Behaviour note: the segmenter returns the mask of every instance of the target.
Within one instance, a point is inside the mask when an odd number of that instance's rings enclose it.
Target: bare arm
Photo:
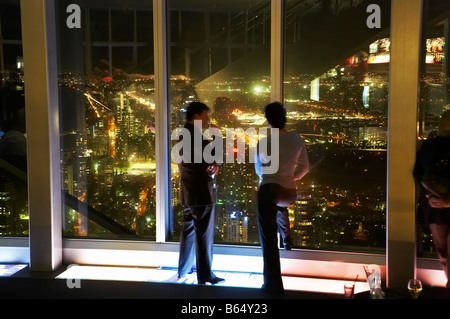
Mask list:
[[[303,146],[302,146],[300,155],[297,162],[296,168],[294,174],[294,178],[295,180],[299,180],[303,178],[309,171],[309,161],[306,147],[304,143],[303,142]]]

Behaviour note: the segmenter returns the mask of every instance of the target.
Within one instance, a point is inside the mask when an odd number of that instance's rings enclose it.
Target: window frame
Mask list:
[[[167,0],[153,0],[154,30],[156,109],[157,132],[156,141],[157,233],[156,242],[137,242],[110,240],[68,239],[61,238],[61,200],[59,174],[51,174],[59,171],[59,128],[57,122],[58,108],[56,60],[52,60],[56,52],[56,40],[54,6],[55,0],[21,0],[22,25],[27,92],[27,115],[31,117],[29,110],[38,108],[32,100],[34,96],[41,101],[40,112],[34,112],[34,121],[43,124],[26,127],[29,135],[46,132],[43,146],[38,147],[30,140],[28,144],[29,156],[39,161],[29,167],[28,184],[30,195],[30,232],[29,243],[31,269],[53,271],[63,264],[81,261],[92,263],[108,263],[108,257],[100,253],[95,259],[90,252],[108,251],[112,253],[118,250],[136,254],[137,258],[144,258],[143,265],[153,263],[139,254],[171,255],[167,264],[172,264],[177,253],[177,243],[166,242],[169,230],[170,194],[169,136],[167,119],[169,80],[167,65]],[[419,77],[420,45],[423,9],[423,0],[392,0],[391,24],[392,56],[390,67],[390,76],[387,213],[387,239],[386,254],[375,254],[321,251],[296,249],[286,252],[281,251],[282,264],[287,274],[308,275],[308,271],[301,271],[304,265],[317,262],[325,268],[329,263],[336,265],[342,262],[346,264],[340,272],[328,274],[333,277],[345,276],[347,271],[363,264],[376,263],[384,268],[387,286],[400,286],[407,279],[439,268],[436,260],[415,257],[415,188],[411,170],[416,150],[417,120],[410,104],[417,106],[418,96],[409,92],[419,92]],[[283,32],[283,0],[272,0],[271,11],[272,26],[271,61],[272,100],[282,100],[283,74],[283,40],[280,36]],[[215,255],[255,257],[260,255],[260,247],[217,245],[215,247]],[[2,248],[6,247],[22,249],[15,239],[1,238]],[[41,43],[33,38],[33,28],[40,36]],[[35,197],[44,190],[47,196]],[[29,72],[40,67],[42,72]],[[408,63],[401,61],[407,55]]]

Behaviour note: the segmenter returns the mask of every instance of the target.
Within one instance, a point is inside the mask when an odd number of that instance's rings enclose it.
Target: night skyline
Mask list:
[[[291,222],[296,238],[295,247],[339,249],[343,247],[362,247],[366,249],[384,249],[385,243],[388,80],[389,63],[376,60],[377,54],[386,52],[385,38],[377,38],[379,48],[372,52],[375,41],[367,42],[368,36],[364,35],[365,46],[352,47],[348,41],[340,43],[341,52],[330,52],[331,43],[320,48],[312,32],[300,42],[288,41],[284,84],[285,102],[288,112],[288,128],[302,135],[306,141],[314,169],[298,185],[299,199],[290,209]],[[152,28],[152,14],[150,10],[113,10],[110,30],[104,8],[93,8],[91,17],[92,47],[84,44],[84,30],[72,32],[60,30],[61,59],[60,81],[61,103],[61,159],[64,190],[146,239],[155,239],[155,132],[152,36],[146,37],[143,28]],[[248,31],[241,24],[246,21],[236,13],[211,11],[211,15],[193,11],[187,12],[173,8],[171,15],[170,104],[168,123],[171,130],[184,124],[183,108],[192,100],[201,100],[213,108],[212,120],[221,127],[265,127],[261,111],[270,100],[270,58],[267,54],[271,14],[260,16]],[[218,177],[217,242],[259,244],[256,227],[255,191],[257,181],[251,164],[224,166]],[[106,231],[67,209],[65,231],[66,236],[110,237]],[[172,164],[172,202],[173,210],[171,240],[177,240],[180,208],[177,202],[177,170]],[[308,55],[322,50],[323,54],[309,68],[319,73],[308,72],[294,61],[305,61],[304,42],[314,48]],[[241,29],[229,29],[228,18],[233,18]],[[134,20],[139,28],[124,35]],[[319,10],[311,13],[306,21],[318,15],[328,16]],[[436,117],[440,111],[437,106],[428,112]],[[339,61],[335,56],[351,51],[349,55]],[[268,13],[265,4],[257,11]],[[240,181],[231,178],[238,170]],[[439,60],[429,65],[440,66]],[[208,43],[213,37],[217,42]]]

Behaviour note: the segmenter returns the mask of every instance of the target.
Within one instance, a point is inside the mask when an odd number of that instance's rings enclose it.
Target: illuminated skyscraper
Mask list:
[[[226,242],[235,243],[248,243],[248,217],[241,212],[233,211],[233,212],[225,214],[225,235],[226,233],[225,240]]]
[[[0,178],[2,182],[0,184],[0,235],[10,235],[14,234],[14,229],[15,223],[18,219],[16,205],[17,207],[16,198],[16,194],[14,182],[4,174]]]
[[[246,163],[242,164],[238,163],[224,163],[217,177],[218,191],[218,203],[215,214],[219,214],[219,220],[222,219],[224,228],[225,237],[229,237],[228,233],[229,227],[234,227],[236,220],[229,216],[233,216],[238,219],[247,218],[245,225],[247,234],[245,238],[249,238],[253,242],[258,241],[258,236],[257,229],[256,192],[255,188],[257,185],[258,178],[255,172],[253,164]],[[242,234],[234,239],[229,239],[233,242],[242,240]],[[239,215],[229,213],[239,211]],[[221,228],[222,223],[219,223],[219,233]]]

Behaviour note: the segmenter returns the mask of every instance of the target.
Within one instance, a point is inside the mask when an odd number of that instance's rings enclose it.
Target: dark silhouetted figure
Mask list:
[[[450,197],[439,193],[439,188],[450,190],[450,176],[445,177],[443,174],[450,171],[448,165],[450,162],[450,110],[442,114],[438,135],[428,139],[423,143],[416,156],[416,160],[414,170],[414,177],[420,192],[417,222],[426,226],[430,229],[433,239],[433,243],[442,267],[447,277],[447,288],[450,288],[450,283],[448,280],[450,273]],[[437,169],[437,165],[446,165],[442,168],[442,175],[433,181],[430,172]],[[435,187],[440,183],[438,188]]]
[[[255,169],[261,180],[258,191],[258,224],[264,264],[263,272],[264,282],[263,289],[269,292],[282,295],[284,291],[281,274],[279,255],[277,244],[277,228],[280,232],[286,249],[290,249],[292,242],[289,225],[289,219],[287,207],[293,204],[297,197],[295,181],[302,178],[309,172],[309,162],[305,143],[299,134],[286,130],[285,126],[287,121],[285,108],[281,103],[275,102],[266,106],[265,114],[270,128],[275,128],[279,130],[279,139],[272,142],[270,136],[260,141],[257,146]],[[267,151],[271,157],[278,156],[278,169],[275,173],[265,174],[263,157],[268,158],[260,146],[263,141],[268,144]],[[278,142],[279,154],[272,154],[270,149],[273,142]]]
[[[209,127],[209,109],[205,104],[198,102],[192,102],[188,107],[186,113],[187,122],[184,127],[190,132],[191,140],[191,152],[190,163],[181,162],[179,165],[180,177],[180,204],[184,206],[182,232],[181,230],[178,276],[180,278],[193,271],[194,261],[196,260],[197,279],[199,284],[203,284],[207,283],[216,284],[225,280],[217,277],[213,273],[211,268],[212,264],[214,233],[214,203],[213,175],[217,175],[219,167],[216,163],[209,164],[204,161],[203,157],[201,163],[195,163],[194,158],[194,152],[196,145],[194,145],[194,134],[198,134],[202,135],[201,128],[194,126],[194,121],[201,121],[203,129]],[[202,151],[209,141],[202,139],[202,144],[200,150]],[[200,132],[195,133],[195,130],[200,130]]]

